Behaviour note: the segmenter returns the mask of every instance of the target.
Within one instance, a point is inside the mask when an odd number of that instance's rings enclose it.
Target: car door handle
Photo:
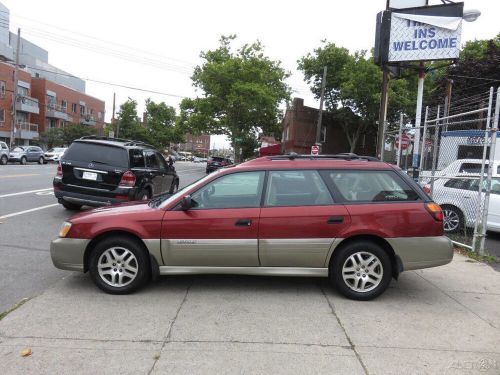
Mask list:
[[[465,196],[462,198],[466,199],[470,199],[472,197],[469,196]]]
[[[250,219],[240,219],[235,222],[235,226],[250,226],[252,224],[252,220]]]
[[[339,224],[343,223],[344,219],[344,217],[342,216],[332,216],[327,220],[327,224]]]

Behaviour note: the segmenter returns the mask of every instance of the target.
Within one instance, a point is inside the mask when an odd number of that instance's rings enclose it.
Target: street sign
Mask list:
[[[408,135],[404,134],[401,137],[401,143],[399,140],[399,137],[396,138],[395,147],[398,148],[399,148],[400,142],[401,144],[401,150],[405,150],[409,147],[410,143],[410,138]]]
[[[317,145],[313,145],[311,148],[311,155],[319,155],[319,147]]]

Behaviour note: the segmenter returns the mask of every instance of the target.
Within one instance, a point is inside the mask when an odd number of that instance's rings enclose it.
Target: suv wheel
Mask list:
[[[40,157],[38,161],[39,164],[44,164],[44,158],[42,157]]]
[[[25,165],[26,165],[27,161],[26,157],[23,156],[20,160],[20,164]]]
[[[2,155],[0,159],[0,164],[2,165],[6,165],[8,161],[8,157],[6,155]]]
[[[69,210],[80,210],[82,206],[82,205],[77,204],[68,202],[62,202],[63,207]]]
[[[151,195],[148,189],[144,189],[140,191],[137,193],[136,200],[140,200],[145,201],[150,199],[151,197]]]
[[[464,220],[462,212],[456,207],[452,206],[442,206],[443,216],[444,216],[443,221],[443,225],[445,233],[454,233],[460,231],[464,226]]]
[[[350,243],[335,251],[333,261],[331,262],[329,274],[330,280],[340,293],[351,299],[358,300],[370,300],[382,294],[387,288],[391,280],[392,270],[391,261],[387,253],[381,247],[374,243],[369,241],[361,241]]]
[[[121,237],[109,237],[98,243],[90,255],[89,270],[91,277],[96,285],[105,292],[112,294],[127,294],[136,290],[145,284],[149,280],[150,272],[150,266],[147,251],[139,241],[133,238]]]

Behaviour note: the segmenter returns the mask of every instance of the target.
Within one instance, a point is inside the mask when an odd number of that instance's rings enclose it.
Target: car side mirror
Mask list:
[[[184,196],[181,201],[181,207],[184,211],[188,210],[193,207],[193,204],[192,199],[190,195],[186,195],[188,196]]]

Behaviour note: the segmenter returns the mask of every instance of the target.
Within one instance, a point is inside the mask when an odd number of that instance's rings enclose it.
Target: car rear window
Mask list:
[[[126,150],[122,148],[103,144],[99,144],[87,142],[73,142],[65,153],[63,158],[66,160],[78,161],[86,163],[92,163],[103,164],[126,168],[128,167],[128,155]]]
[[[338,170],[336,171],[329,171],[326,173],[327,179],[333,183],[340,193],[345,201],[352,202],[367,202],[410,201],[415,201],[420,199],[419,195],[401,178],[391,171],[372,171],[366,170],[362,171],[350,170]]]

